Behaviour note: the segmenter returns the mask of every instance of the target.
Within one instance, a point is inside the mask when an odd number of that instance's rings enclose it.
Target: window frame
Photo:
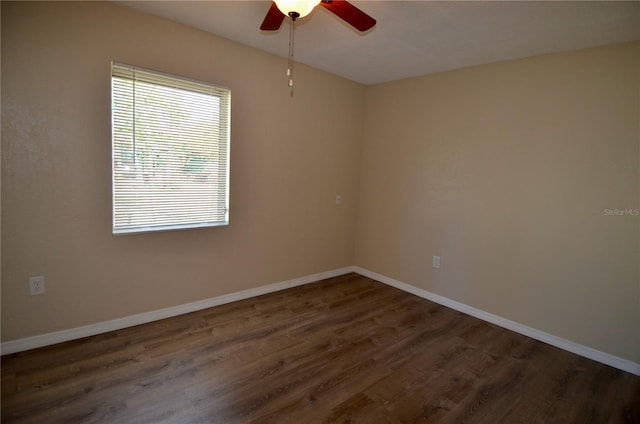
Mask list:
[[[229,226],[230,168],[231,128],[231,91],[228,87],[117,62],[111,62],[110,73],[111,105],[110,109],[111,127],[112,227],[112,235],[134,234],[225,226]],[[121,147],[116,148],[116,114],[114,78],[129,79],[135,84],[139,81],[144,83],[218,97],[219,106],[216,111],[219,117],[217,138],[212,140],[218,153],[217,166],[224,166],[224,171],[215,173],[218,178],[208,186],[210,190],[224,191],[223,195],[215,196],[214,207],[219,211],[224,209],[224,219],[215,219],[208,221],[181,223],[172,223],[133,225],[126,226],[117,220],[117,207],[116,200],[117,190],[116,177],[124,175],[116,170],[117,164],[117,154],[123,151]],[[134,100],[132,104],[132,124],[129,128],[132,132],[133,148],[132,155],[136,156],[135,146],[136,142],[136,108]],[[139,78],[140,73],[146,77]],[[212,208],[212,216],[216,215]],[[133,97],[136,89],[133,89]],[[224,177],[224,181],[219,180]],[[188,132],[183,134],[192,134]],[[177,157],[177,154],[171,156]]]

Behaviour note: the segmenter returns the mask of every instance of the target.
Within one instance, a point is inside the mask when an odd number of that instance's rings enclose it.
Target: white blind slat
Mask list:
[[[113,234],[222,225],[228,225],[230,91],[225,88],[117,63],[112,63],[112,157],[113,179]]]

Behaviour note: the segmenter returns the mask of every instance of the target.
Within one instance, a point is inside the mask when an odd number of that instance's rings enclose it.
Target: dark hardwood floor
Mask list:
[[[2,357],[1,423],[481,423],[640,423],[640,377],[588,360],[352,273],[320,282],[119,331]]]

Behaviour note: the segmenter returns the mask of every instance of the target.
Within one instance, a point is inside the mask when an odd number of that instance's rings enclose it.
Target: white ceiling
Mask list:
[[[365,1],[353,0],[352,3],[377,20],[377,26],[363,35],[323,8],[317,7],[312,14],[295,22],[295,57],[297,61],[364,84],[373,84],[448,70],[548,53],[571,50],[640,39],[640,1],[614,2],[607,1],[567,2],[541,1],[467,1]],[[261,32],[259,27],[272,2],[266,1],[117,1],[129,7],[166,18],[284,57],[288,54],[289,18],[278,32]]]

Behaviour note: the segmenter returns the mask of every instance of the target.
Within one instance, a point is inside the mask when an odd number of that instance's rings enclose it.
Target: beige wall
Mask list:
[[[289,97],[284,74],[285,60],[173,23],[108,3],[2,3],[2,341],[7,341],[177,305],[354,264],[518,322],[636,362],[640,362],[639,216],[604,216],[604,209],[639,208],[640,44],[627,44],[478,67],[370,87],[364,87],[304,66],[297,67],[295,97]],[[223,228],[113,237],[110,232],[110,161],[109,62],[113,60],[229,86],[232,90],[231,226]],[[47,295],[30,297],[26,280],[33,275],[47,276]],[[443,257],[440,270],[430,268],[432,255]],[[344,204],[337,208],[333,196],[341,192]]]
[[[286,60],[192,29],[109,3],[2,3],[2,341],[6,341],[173,306],[353,264],[357,180],[365,87],[307,67],[297,66],[295,97],[290,97],[285,74]],[[112,60],[228,86],[232,91],[231,221],[230,227],[115,237],[111,235],[110,100],[110,64]],[[46,296],[28,296],[28,276],[45,275],[47,288]],[[343,194],[343,205],[335,206],[335,194]]]
[[[361,181],[356,243],[356,264],[368,269],[489,312],[632,361],[640,362],[639,216],[605,216],[605,209],[639,208],[639,120],[640,42],[534,58],[466,69],[375,86],[367,90]],[[431,269],[431,256],[441,255],[441,269]]]

